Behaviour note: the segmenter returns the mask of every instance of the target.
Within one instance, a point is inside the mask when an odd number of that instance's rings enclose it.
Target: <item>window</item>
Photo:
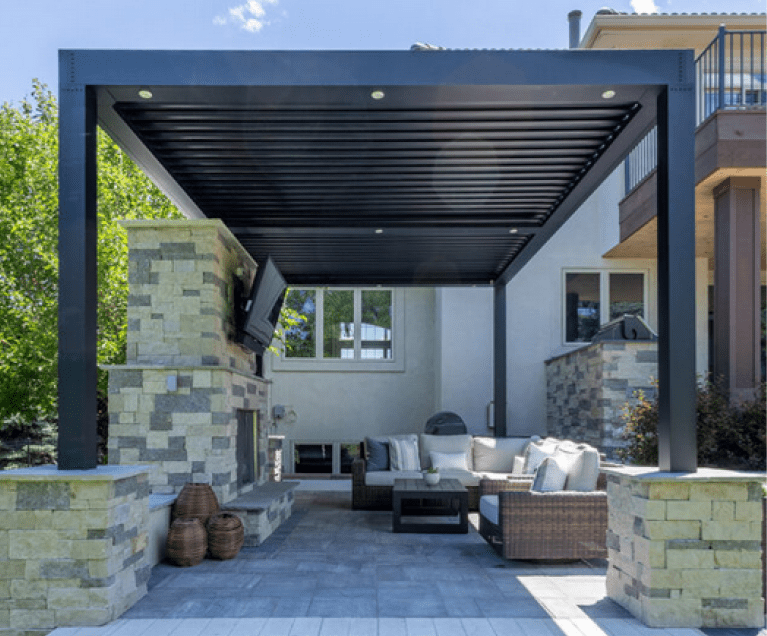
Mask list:
[[[647,318],[646,287],[646,276],[644,272],[613,272],[593,271],[570,271],[564,273],[564,330],[566,343],[590,342],[602,324],[626,314]]]
[[[391,289],[290,289],[286,298],[286,305],[305,317],[300,324],[288,329],[285,335],[286,345],[284,360],[299,359],[297,358],[333,361],[392,361],[393,357],[394,295]]]

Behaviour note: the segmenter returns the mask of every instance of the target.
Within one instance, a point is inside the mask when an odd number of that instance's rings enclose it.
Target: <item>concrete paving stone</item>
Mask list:
[[[434,618],[433,622],[436,629],[437,636],[466,636],[466,633],[460,620],[456,620],[455,618]]]
[[[307,616],[309,607],[311,602],[311,597],[308,596],[304,598],[277,598],[273,613],[273,617],[303,617]]]
[[[405,631],[406,636],[437,636],[436,628],[434,624],[433,619],[429,618],[405,618],[406,633]]]
[[[206,603],[199,603],[203,607],[201,616],[214,617],[220,616],[230,618],[267,618],[273,616],[274,611],[277,604],[277,599],[266,597],[261,597],[255,598],[251,597],[246,599],[242,599],[224,598],[211,600]]]
[[[623,607],[607,598],[595,600],[591,599],[584,600],[576,598],[571,599],[582,612],[592,620],[605,618],[622,619],[627,619],[632,618],[631,613]]]
[[[519,636],[563,636],[562,632],[555,624],[552,620],[544,619],[516,618],[515,622],[518,628],[518,632]],[[596,632],[593,636],[602,636]],[[492,623],[495,619],[489,619]]]
[[[376,600],[378,591],[374,588],[364,588],[358,587],[355,583],[352,587],[348,586],[344,588],[319,588],[314,591],[313,598],[317,600],[332,600],[337,599],[342,600],[350,598],[359,599],[366,599]]]
[[[443,599],[449,617],[457,618],[470,617],[478,618],[484,615],[477,604],[475,599],[466,597],[453,597],[445,596]]]
[[[169,633],[169,636],[200,636],[203,634],[207,634],[207,628],[211,621],[211,618],[202,618],[198,619],[193,619],[183,620],[174,630]]]
[[[323,619],[318,617],[298,617],[295,620],[291,628],[290,636],[319,636]]]
[[[376,618],[351,618],[349,632],[350,636],[378,636],[378,623],[380,621]]]
[[[379,618],[378,625],[378,636],[403,636],[405,633],[406,627],[404,618],[390,617],[386,617],[384,618]]]
[[[298,578],[292,576],[283,578],[271,574],[262,576],[258,583],[250,589],[252,590],[254,595],[275,596],[285,597],[284,596],[292,597],[302,593],[313,593],[317,587],[317,577],[306,576]]]
[[[274,617],[266,619],[264,624],[259,633],[259,636],[289,636],[291,630],[295,619],[291,617]]]
[[[378,606],[378,615],[386,617],[427,617],[432,618],[443,617],[448,618],[448,613],[444,601],[440,598],[430,597],[400,598],[382,597],[379,593]]]
[[[241,619],[231,618],[217,618],[210,621],[206,630],[204,636],[229,636],[237,623]]]
[[[489,621],[485,618],[465,618],[460,621],[467,636],[499,636],[493,628]]]
[[[485,617],[514,618],[522,617],[529,618],[547,618],[548,614],[540,604],[535,599],[520,599],[504,603],[499,603],[494,600],[477,599],[476,601],[480,610]]]
[[[436,586],[441,594],[445,596],[459,596],[463,595],[475,598],[495,599],[499,601],[503,599],[503,592],[499,587],[492,583],[486,583],[478,581],[472,581],[469,585],[464,581],[445,581],[437,580]]]
[[[322,624],[320,629],[319,636],[355,636],[351,630],[351,618],[336,618],[330,617],[322,620]]]
[[[260,636],[263,628],[266,622],[266,618],[256,618],[250,617],[248,618],[240,618],[235,624],[228,636]]]
[[[488,618],[488,622],[494,631],[499,636],[504,636],[508,635],[521,636],[521,631],[517,620],[512,618]]]
[[[369,598],[314,598],[311,603],[307,613],[309,616],[332,617],[368,617],[375,618],[378,614],[378,605],[375,599]]]

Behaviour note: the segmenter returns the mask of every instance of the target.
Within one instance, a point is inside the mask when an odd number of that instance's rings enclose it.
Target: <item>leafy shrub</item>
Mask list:
[[[708,381],[698,386],[696,407],[698,464],[702,466],[744,470],[764,470],[767,463],[765,400],[765,384],[761,386],[755,399],[736,404],[730,404],[725,393],[714,384]],[[636,403],[625,403],[623,410],[623,416],[626,423],[622,437],[628,444],[618,451],[618,456],[626,462],[642,465],[657,465],[658,459],[657,427],[658,423],[658,398],[650,399],[638,391]]]

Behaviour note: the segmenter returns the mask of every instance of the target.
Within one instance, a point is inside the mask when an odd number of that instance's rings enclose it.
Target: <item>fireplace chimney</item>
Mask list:
[[[582,13],[580,10],[573,10],[568,14],[569,28],[569,48],[573,49],[579,47],[580,37],[580,24]]]

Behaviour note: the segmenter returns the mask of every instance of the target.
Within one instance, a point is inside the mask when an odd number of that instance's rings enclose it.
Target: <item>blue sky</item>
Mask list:
[[[32,78],[38,78],[57,91],[57,51],[61,48],[200,49],[408,49],[416,40],[453,48],[566,48],[568,41],[567,13],[573,9],[583,10],[583,31],[597,10],[606,5],[619,11],[660,12],[763,12],[766,6],[762,0],[489,0],[0,0],[0,102],[18,101],[30,92]]]

